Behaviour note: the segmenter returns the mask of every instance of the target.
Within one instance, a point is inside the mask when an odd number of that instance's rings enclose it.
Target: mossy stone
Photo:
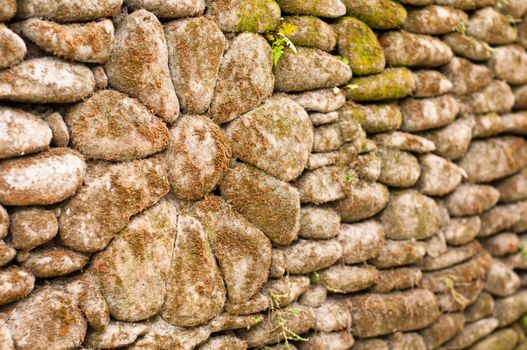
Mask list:
[[[343,0],[347,10],[347,14],[355,17],[361,20],[374,29],[391,29],[400,27],[405,23],[407,16],[407,12],[403,6],[395,1],[387,0]]]
[[[296,46],[299,46],[317,48],[329,52],[333,51],[337,43],[337,35],[332,26],[318,18],[313,16],[288,16],[284,18],[284,22],[295,26],[296,30],[287,36]]]
[[[398,99],[412,94],[415,88],[415,82],[412,74],[410,70],[406,68],[389,68],[378,74],[362,77],[352,79],[346,90],[347,98],[354,101],[374,101],[394,99]]]
[[[366,75],[379,73],[385,68],[385,59],[383,50],[377,39],[376,35],[368,26],[358,19],[351,17],[345,17],[340,20],[337,27],[338,35],[338,48],[340,55],[347,58],[354,75]]]
[[[215,17],[221,30],[225,32],[245,32],[262,33],[273,30],[278,26],[280,19],[280,9],[277,3],[273,0],[243,0],[239,1],[227,0],[219,0],[209,2],[208,14]]]
[[[352,118],[360,123],[363,129],[368,133],[374,133],[385,132],[399,129],[402,122],[402,116],[400,108],[395,104],[372,104],[362,105],[357,103],[347,102],[339,111],[339,116],[341,120]]]
[[[343,16],[346,12],[346,9],[343,3],[339,0],[277,0],[283,12],[287,13],[309,15],[320,17],[325,17],[334,18]]]

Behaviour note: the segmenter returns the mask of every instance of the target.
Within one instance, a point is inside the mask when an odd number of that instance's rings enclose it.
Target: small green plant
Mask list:
[[[467,29],[466,24],[463,22],[459,22],[454,28],[455,31],[460,33],[464,35],[466,35]]]
[[[352,181],[353,179],[352,175],[346,174],[344,176],[344,181],[348,183]]]
[[[345,63],[349,65],[350,63],[349,59],[345,57],[340,55],[336,55],[335,57]]]
[[[288,47],[295,53],[297,53],[297,50],[295,46],[287,36],[293,34],[299,28],[293,24],[287,23],[283,23],[276,32],[268,34],[267,38],[271,45],[273,53],[273,64],[276,65],[283,54],[286,47]]]
[[[314,272],[312,272],[312,277],[311,275],[312,280],[317,282],[320,281],[320,274],[316,271]]]
[[[519,247],[522,259],[527,260],[527,246],[523,243],[521,243]]]
[[[527,327],[527,315],[524,315],[522,319],[522,325],[525,327]]]
[[[502,8],[509,4],[509,0],[498,0],[497,7],[501,9]]]
[[[349,84],[346,86],[346,87],[351,90],[354,90],[359,88],[359,86],[355,84],[351,84],[353,83]]]
[[[456,285],[455,281],[453,278],[446,276],[443,280],[446,286],[454,300],[464,308],[468,305],[468,300],[460,293],[455,289],[455,285]]]
[[[256,323],[257,321],[258,323],[263,321],[263,319],[264,319],[262,315],[258,315],[254,317]]]
[[[514,24],[521,23],[522,19],[519,19],[515,18],[511,15],[506,15],[507,19],[510,24]]]

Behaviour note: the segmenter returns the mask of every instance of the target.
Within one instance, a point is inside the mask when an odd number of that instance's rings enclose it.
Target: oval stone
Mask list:
[[[7,160],[0,163],[0,203],[7,205],[46,205],[59,202],[72,196],[83,182],[86,169],[86,165],[82,156],[76,151],[65,148],[56,148],[35,155]]]
[[[130,160],[144,158],[162,150],[168,146],[169,133],[165,125],[143,105],[139,101],[119,92],[111,90],[102,90],[83,102],[71,108],[64,119],[69,129],[73,146],[88,158],[117,161]]]

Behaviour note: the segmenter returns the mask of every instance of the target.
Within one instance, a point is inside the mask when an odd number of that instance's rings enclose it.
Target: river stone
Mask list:
[[[334,265],[320,272],[320,281],[331,293],[349,293],[364,290],[372,286],[378,278],[378,272],[375,267],[367,265],[356,266],[338,265]]]
[[[59,230],[62,241],[66,246],[82,252],[94,252],[104,249],[115,235],[125,227],[132,216],[151,206],[169,191],[169,186],[165,166],[158,157],[144,160],[116,163],[96,162],[89,165],[84,185],[75,197],[66,204],[59,219]]]
[[[127,226],[119,233],[106,249],[95,256],[87,273],[96,280],[107,303],[111,314],[114,318],[124,321],[137,321],[145,319],[158,313],[163,305],[167,280],[170,270],[170,262],[173,252],[177,213],[175,206],[169,201],[162,199],[159,203],[131,219]]]
[[[410,331],[426,327],[437,320],[440,316],[440,312],[436,298],[432,292],[421,289],[415,289],[410,291],[385,294],[377,294],[369,293],[351,297],[350,300],[352,304],[352,325],[351,330],[353,335],[359,337],[372,337],[391,333],[396,329],[400,331]]]
[[[499,191],[492,187],[487,185],[479,185],[466,183],[468,184],[463,184],[456,188],[446,199],[445,204],[450,215],[455,216],[467,216],[480,214],[494,206],[498,202],[499,196]]]
[[[421,175],[419,179],[419,189],[421,193],[432,196],[443,196],[451,192],[461,183],[463,171],[457,165],[446,159],[432,154],[428,154],[421,157],[419,160],[421,167]]]
[[[371,260],[371,263],[377,267],[384,269],[412,264],[422,259],[426,253],[426,249],[424,243],[413,240],[392,240],[388,239],[380,251],[377,257]]]
[[[442,68],[442,72],[453,84],[452,92],[459,95],[470,94],[480,90],[491,82],[495,74],[485,66],[471,63],[469,60],[463,58],[455,57],[446,65]]]
[[[6,26],[0,23],[0,69],[8,68],[17,64],[22,61],[27,51],[27,49],[23,39]]]
[[[505,4],[498,4],[499,11],[506,15],[510,16],[515,19],[518,19],[523,17],[523,16],[527,11],[527,5],[524,1],[518,0],[514,0],[510,1]]]
[[[495,113],[488,113],[474,116],[475,123],[472,132],[473,138],[479,138],[492,136],[496,136],[504,131],[504,127],[503,123],[502,118],[499,114]]]
[[[491,112],[506,112],[510,111],[514,104],[514,95],[510,87],[506,82],[499,80],[494,80],[481,90],[463,98],[461,100],[466,106],[468,113],[479,114]]]
[[[401,104],[401,110],[403,118],[401,129],[410,132],[422,131],[430,129],[433,129],[447,125],[453,122],[460,110],[457,100],[451,95],[445,95],[441,96],[423,99],[415,99],[411,98],[404,100]]]
[[[0,9],[0,22],[4,22],[9,20],[15,15],[17,7],[17,1],[15,0],[2,0],[0,4],[1,4]]]
[[[284,53],[274,68],[275,79],[275,90],[289,92],[302,91],[333,87],[347,83],[352,78],[352,73],[349,65],[328,53],[321,50],[312,48],[298,47],[296,53],[290,49],[286,49]]]
[[[372,289],[373,292],[380,293],[386,293],[397,290],[404,290],[416,287],[420,284],[422,276],[421,270],[419,268],[407,267],[398,268],[378,271],[378,277]]]
[[[259,35],[250,33],[242,33],[229,42],[229,46],[222,58],[219,70],[218,78],[209,112],[214,121],[221,124],[232,120],[256,107],[272,94],[275,79],[272,72],[273,62],[273,53],[267,41]],[[246,62],[251,62],[250,66]]]
[[[335,204],[335,209],[340,214],[342,222],[356,222],[370,217],[376,214],[385,208],[388,202],[390,194],[387,187],[379,183],[373,182],[360,181],[359,183],[354,186],[351,195],[349,195],[344,199]]]
[[[299,303],[305,306],[314,307],[312,308],[318,307],[322,305],[326,302],[327,298],[327,289],[320,283],[312,283],[309,288],[302,295],[299,300]]]
[[[84,345],[91,348],[99,348],[103,349],[110,348],[116,348],[132,344],[137,338],[147,333],[149,325],[141,323],[132,323],[116,321],[111,321],[105,329],[100,331],[89,331],[84,340]]]
[[[67,147],[70,141],[70,137],[68,129],[60,113],[53,113],[43,119],[46,121],[46,122],[51,130],[52,134],[51,145],[58,147]]]
[[[20,266],[34,275],[39,278],[47,278],[66,275],[82,269],[88,262],[88,256],[68,249],[60,248],[44,248],[31,252],[26,260],[23,261]]]
[[[372,339],[368,339],[370,340],[362,339],[357,339],[354,345],[354,346],[353,350],[389,350],[388,345],[388,343],[384,340],[376,338]]]
[[[447,44],[452,50],[455,54],[466,58],[475,61],[484,61],[490,58],[492,54],[492,48],[484,41],[479,40],[473,37],[467,35],[463,33],[456,32],[447,35],[443,37],[443,42]]]
[[[438,232],[440,225],[440,214],[439,209],[434,200],[414,190],[404,190],[392,193],[390,200],[386,208],[381,215],[381,220],[387,238],[396,239],[424,239],[430,237]]]
[[[446,349],[463,349],[467,348],[474,343],[480,339],[493,332],[493,330],[497,328],[498,323],[497,319],[493,318],[486,318],[467,324],[462,331],[452,339],[445,344]]]
[[[346,299],[334,298],[333,297],[326,300],[326,301],[314,309],[316,317],[315,331],[330,332],[348,329],[351,325],[350,303]]]
[[[360,179],[368,181],[376,181],[380,177],[381,167],[381,161],[376,151],[375,150],[370,152],[358,155],[356,161],[353,165],[353,168],[359,177]]]
[[[470,348],[472,350],[482,350],[493,349],[508,350],[519,349],[515,346],[518,344],[520,337],[515,329],[507,328],[495,332],[483,339],[479,341]]]
[[[402,29],[415,33],[437,35],[450,33],[468,22],[468,16],[464,11],[449,7],[433,5],[430,5],[423,8],[412,10],[408,12],[408,17]]]
[[[525,161],[520,155],[527,149],[527,142],[522,138],[508,136],[503,137],[492,138],[482,141],[476,141],[472,142],[469,149],[466,154],[459,162],[459,166],[465,170],[470,180],[474,182],[488,182],[505,177],[514,173],[521,169]]]
[[[495,0],[434,0],[435,3],[440,5],[449,6],[460,9],[465,10],[472,10],[487,6],[494,6],[496,2]]]
[[[338,122],[321,126],[314,129],[312,148],[312,152],[327,152],[339,150],[339,149],[344,143],[342,132],[340,125]]]
[[[52,20],[60,22],[81,22],[93,20],[104,17],[113,17],[118,13],[121,7],[123,0],[61,0],[50,2],[39,0],[19,1],[16,14],[17,18],[23,18],[38,17]]]
[[[468,119],[459,118],[443,128],[438,129],[424,133],[422,136],[428,139],[434,143],[436,147],[435,153],[445,158],[452,160],[458,159],[465,155],[470,145],[472,138],[472,130],[474,122]]]
[[[35,277],[33,275],[17,266],[13,266],[8,268],[0,270],[0,281],[3,287],[0,291],[0,306],[26,297],[34,288]]]
[[[0,140],[0,159],[20,156],[46,150],[49,146],[52,136],[51,130],[45,121],[38,117],[22,110],[6,107],[0,107],[0,127],[3,131]]]
[[[332,123],[337,122],[339,118],[339,116],[338,112],[334,111],[332,112],[323,113],[317,112],[313,113],[309,113],[309,116],[313,126],[317,126]]]
[[[209,338],[209,340],[199,347],[198,350],[247,350],[247,344],[243,341],[235,337],[227,335],[217,336]]]
[[[514,109],[520,110],[525,109],[527,109],[527,85],[522,85],[514,88],[513,90],[515,97]]]
[[[441,233],[445,239],[446,243],[453,246],[463,245],[468,243],[474,240],[480,229],[481,223],[480,217],[476,215],[474,216],[459,218],[453,218],[444,223],[441,229]]]
[[[510,43],[516,40],[517,36],[517,29],[510,24],[508,18],[492,7],[487,7],[477,11],[471,16],[466,28],[467,34],[471,36],[486,42],[492,45],[501,45]]]
[[[337,239],[342,246],[343,251],[341,261],[346,264],[355,264],[360,263],[378,256],[384,244],[384,231],[382,225],[376,221],[372,220],[369,220],[358,223],[352,224],[341,224]]]
[[[466,309],[464,313],[467,322],[471,322],[476,321],[488,316],[492,315],[495,304],[494,299],[491,294],[486,292],[482,292],[475,302]]]
[[[79,101],[91,94],[95,87],[95,82],[94,77],[90,69],[83,64],[71,63],[54,58],[48,57],[41,57],[27,60],[11,68],[0,71],[0,100],[21,102],[38,103],[70,103]]]
[[[14,259],[17,254],[17,253],[16,249],[11,246],[7,244],[2,240],[0,240],[0,267],[4,266],[5,265]]]
[[[415,332],[409,333],[396,332],[388,338],[388,343],[390,347],[390,350],[403,350],[407,349],[420,350],[428,350],[427,345],[426,345],[422,336]]]
[[[78,104],[69,110],[65,118],[70,133],[73,146],[83,154],[86,158],[119,161],[145,158],[150,155],[161,151],[168,146],[169,133],[165,125],[143,105],[139,101],[119,92],[112,90],[101,90],[88,99]]]
[[[483,241],[483,245],[488,252],[495,257],[499,257],[504,256],[518,252],[520,249],[521,241],[517,234],[510,232],[505,232],[495,235],[491,236]]]
[[[342,248],[339,242],[335,239],[314,241],[301,239],[290,246],[285,248],[281,248],[285,258],[285,271],[294,274],[304,274],[323,269],[332,265],[342,257]]]
[[[108,80],[106,74],[102,65],[98,65],[91,68],[93,74],[95,79],[96,85],[95,91],[100,90],[107,88],[108,84]]]
[[[496,300],[495,305],[493,312],[493,316],[497,318],[499,322],[499,326],[502,327],[510,324],[519,319],[524,315],[527,310],[527,292],[523,290],[511,296]]]
[[[202,14],[205,8],[205,1],[203,0],[186,1],[172,0],[165,1],[151,0],[125,0],[125,4],[132,10],[143,8],[153,13],[160,18],[174,18],[198,16]]]
[[[340,217],[337,212],[330,208],[315,206],[303,206],[301,209],[300,230],[298,235],[303,238],[314,239],[329,239],[334,237],[339,233],[340,221]]]
[[[225,130],[233,149],[233,155],[237,158],[261,169],[281,180],[290,181],[300,176],[306,164],[313,142],[313,128],[308,115],[300,105],[290,99],[281,97],[274,97],[265,101],[264,104],[241,116],[228,125]]]
[[[265,308],[269,307],[270,304],[272,308],[282,308],[294,302],[298,297],[306,292],[310,285],[310,279],[305,276],[288,276],[290,275],[277,279],[272,279],[267,282],[262,290],[262,294],[266,296],[267,300],[267,304]]]
[[[5,321],[8,326],[17,349],[26,350],[71,349],[80,347],[86,334],[87,323],[72,297],[59,289],[51,287],[47,287],[34,294],[30,297],[20,302],[6,314]],[[43,322],[47,327],[42,327]]]
[[[13,159],[6,160],[0,163],[0,203],[7,205],[46,205],[59,202],[72,196],[83,182],[86,168],[84,160],[80,154],[74,150],[63,148],[54,148],[54,149],[34,155]]]
[[[412,154],[395,148],[385,147],[378,147],[377,152],[381,161],[381,173],[378,181],[388,186],[401,188],[412,187],[419,179],[421,170],[417,158]]]
[[[458,247],[449,247],[447,251],[436,257],[427,256],[421,260],[416,264],[423,272],[428,271],[433,271],[442,269],[447,268],[466,261],[472,258],[476,254],[482,251],[482,248],[480,244],[477,240],[473,240],[469,243]]]
[[[527,169],[523,169],[523,170],[516,174],[512,176],[500,181],[495,187],[500,193],[499,198],[500,202],[513,202],[527,199]]]
[[[10,228],[12,243],[15,248],[23,250],[30,250],[51,240],[58,233],[58,223],[53,211],[34,207],[36,208],[26,208],[15,211],[11,216],[11,224]]]
[[[348,15],[354,16],[364,22],[373,29],[390,29],[399,27],[403,25],[407,18],[407,13],[404,7],[398,3],[390,0],[344,0]]]
[[[225,37],[215,22],[204,17],[199,17],[170,22],[165,25],[164,31],[167,42],[169,69],[182,112],[190,114],[203,114],[208,108],[212,99],[218,75],[220,63],[225,47]]]
[[[452,59],[453,55],[452,51],[448,46],[438,39],[429,35],[415,34],[404,31],[394,31],[385,33],[380,39],[381,45],[383,46],[387,64],[393,66],[408,66],[431,67],[436,67],[447,63]]]
[[[481,215],[480,214],[481,222],[481,228],[478,237],[486,237],[503,231],[510,228],[521,219],[522,209],[521,207],[514,204],[509,204],[507,205],[498,205],[490,209]]]
[[[169,72],[167,43],[163,31],[163,27],[157,18],[151,13],[145,10],[137,10],[123,19],[115,34],[115,43],[109,60],[104,67],[110,86],[118,90],[138,99],[165,122],[174,122],[179,115],[179,104]]]
[[[361,105],[350,101],[339,110],[340,119],[346,119],[351,117],[359,122],[364,130],[369,133],[373,133],[384,132],[397,129],[401,126],[402,118],[400,108],[395,104],[373,104]]]
[[[503,115],[502,119],[503,132],[513,134],[523,135],[527,135],[527,114],[523,112],[518,113],[512,113]]]
[[[254,326],[239,332],[238,335],[242,340],[246,341],[249,347],[257,347],[268,344],[276,343],[285,339],[283,324],[284,321],[288,331],[300,335],[305,333],[315,325],[315,315],[313,309],[297,304],[293,304],[286,308],[278,310],[265,316],[263,321]]]
[[[306,168],[308,170],[314,170],[319,168],[325,166],[335,165],[339,158],[339,152],[335,151],[335,152],[312,153],[308,157]]]
[[[264,0],[260,1],[250,0],[241,0],[236,1],[230,0],[217,0],[209,3],[207,14],[214,17],[222,31],[227,32],[247,32],[262,33],[272,31],[279,25],[280,19],[280,8],[274,0]]]
[[[517,28],[518,30],[518,34],[517,41],[522,47],[526,48],[527,46],[527,20],[523,19]]]
[[[205,228],[193,214],[181,213],[178,217],[176,239],[174,245],[174,252],[166,281],[166,297],[161,315],[167,321],[178,326],[196,326],[207,322],[220,313],[224,305],[226,293],[225,287],[210,246]]]
[[[343,106],[346,101],[346,97],[343,91],[337,87],[332,89],[323,89],[303,92],[295,94],[288,94],[287,96],[302,106],[306,111],[323,112],[332,112],[337,110]]]
[[[345,350],[350,349],[355,342],[353,337],[350,332],[346,331],[340,331],[336,332],[319,332],[309,336],[306,342],[301,342],[297,344],[299,350],[324,350],[328,349],[335,350]]]
[[[353,171],[348,168],[340,166],[328,166],[304,172],[300,178],[293,184],[299,191],[301,203],[306,203],[319,204],[343,199],[347,194],[351,193],[356,176]]]
[[[95,22],[91,22],[84,24],[60,24],[36,18],[32,18],[23,22],[21,26],[22,32],[25,36],[36,44],[42,49],[55,55],[76,61],[94,63],[105,63],[109,58],[112,50],[114,37],[114,28],[111,20],[106,20]]]
[[[383,146],[390,148],[394,148],[399,149],[405,151],[416,153],[427,153],[435,150],[435,146],[433,142],[427,139],[410,133],[395,131],[393,132],[378,134],[373,137],[373,139],[376,143],[379,149]]]
[[[429,349],[436,349],[462,331],[465,324],[465,317],[463,313],[450,313],[448,314],[443,314],[435,323],[424,329],[420,333]]]
[[[364,22],[352,17],[345,17],[340,19],[337,26],[338,40],[338,49],[340,55],[348,59],[353,74],[360,75],[366,75],[379,73],[385,68],[385,61],[383,49],[379,43],[375,34]]]
[[[512,295],[516,293],[520,287],[520,277],[514,272],[512,267],[497,259],[493,259],[490,269],[485,280],[485,289],[496,297],[504,297]]]
[[[527,54],[524,48],[518,45],[510,45],[496,48],[494,50],[491,57],[488,62],[489,67],[498,79],[504,80],[510,84],[518,85],[527,83]]]
[[[432,97],[440,95],[447,93],[451,91],[453,86],[451,82],[444,75],[437,71],[433,70],[418,70],[413,72],[416,88],[413,97]]]
[[[286,13],[310,15],[318,17],[326,17],[333,18],[340,17],[346,14],[346,9],[343,3],[338,0],[277,0],[278,3],[282,11]]]
[[[355,101],[374,101],[396,99],[402,98],[412,94],[415,89],[415,83],[411,71],[406,68],[387,68],[381,73],[364,77],[360,77],[352,79],[348,89],[346,91],[347,99]]]
[[[234,305],[246,302],[258,292],[263,284],[267,281],[269,268],[271,264],[271,242],[260,230],[251,224],[241,215],[232,209],[221,197],[207,196],[204,200],[194,203],[193,208],[196,214],[202,223],[206,232],[216,259],[222,272],[223,278],[225,282],[230,302]]]
[[[296,239],[300,225],[300,197],[298,192],[294,187],[267,174],[251,166],[236,162],[229,169],[220,185],[220,190],[223,197],[238,211],[263,232],[275,243],[281,245],[287,245]]]
[[[315,16],[286,16],[284,19],[284,23],[294,26],[295,30],[287,36],[291,41],[291,42],[297,46],[317,48],[329,52],[333,51],[337,43],[337,34],[333,27]]]
[[[170,128],[170,143],[164,157],[168,170],[168,175],[172,193],[179,199],[188,200],[197,200],[213,190],[216,186],[229,166],[232,152],[228,139],[221,128],[205,116],[198,116],[184,115]]]

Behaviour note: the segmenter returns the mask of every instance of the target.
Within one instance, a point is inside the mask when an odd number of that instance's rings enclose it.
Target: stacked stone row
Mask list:
[[[225,349],[270,348],[346,350],[385,349],[524,349],[527,345],[522,317],[527,313],[527,281],[521,272],[527,268],[527,162],[527,114],[527,35],[526,2],[521,0],[402,0],[278,0],[153,1],[145,0],[1,0],[0,9],[0,113],[0,349]],[[271,45],[287,25],[287,38],[295,45],[278,58]]]

